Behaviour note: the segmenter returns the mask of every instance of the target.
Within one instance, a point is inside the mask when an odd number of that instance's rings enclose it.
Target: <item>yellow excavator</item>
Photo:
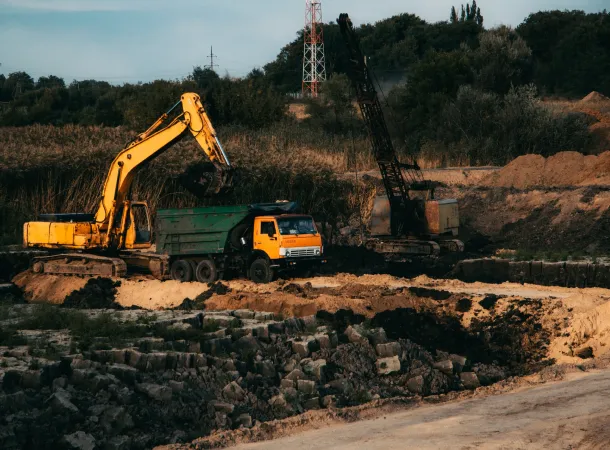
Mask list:
[[[152,248],[152,232],[149,208],[145,201],[130,201],[129,194],[134,177],[139,167],[160,155],[177,142],[191,133],[207,157],[208,163],[198,166],[197,174],[192,170],[187,174],[190,190],[202,196],[216,195],[228,191],[232,185],[234,170],[198,95],[193,93],[184,93],[176,104],[147,130],[139,135],[120,152],[113,161],[106,177],[99,206],[94,214],[42,214],[37,221],[25,223],[23,231],[23,245],[27,248],[48,249],[52,254],[35,258],[32,262],[33,273],[72,275],[92,275],[120,277],[126,275],[128,264],[149,270],[156,276],[160,277],[168,271],[166,258],[144,250]],[[174,111],[181,105],[183,111],[165,125]]]

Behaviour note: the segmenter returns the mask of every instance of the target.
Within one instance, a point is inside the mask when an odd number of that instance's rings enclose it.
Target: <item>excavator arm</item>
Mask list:
[[[147,130],[138,136],[123,150],[119,153],[110,166],[104,185],[102,197],[94,220],[103,229],[107,229],[111,224],[116,209],[126,201],[134,177],[139,167],[157,157],[190,132],[203,150],[213,167],[212,172],[200,174],[193,183],[199,185],[201,195],[212,195],[220,193],[231,187],[233,168],[218,138],[199,96],[193,93],[185,93],[179,102],[160,118]],[[163,125],[170,115],[181,104],[183,111],[164,128]]]

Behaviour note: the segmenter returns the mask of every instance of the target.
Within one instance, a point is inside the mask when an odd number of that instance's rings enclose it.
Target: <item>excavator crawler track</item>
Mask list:
[[[37,257],[32,260],[32,271],[37,274],[66,275],[94,276],[113,277],[118,278],[127,276],[127,264],[122,259],[106,257],[95,255],[75,253],[68,253],[41,257]]]

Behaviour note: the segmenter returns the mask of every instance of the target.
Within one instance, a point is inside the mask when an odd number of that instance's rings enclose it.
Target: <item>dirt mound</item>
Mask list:
[[[604,152],[598,156],[592,155],[584,155],[577,152],[561,152],[547,158],[537,155],[525,155],[516,159],[499,171],[490,175],[484,180],[483,184],[496,187],[511,187],[519,189],[527,189],[535,187],[576,186],[610,185],[610,152]]]
[[[589,103],[606,102],[610,102],[610,98],[609,98],[602,94],[596,91],[593,91],[590,93],[581,100],[580,103]]]
[[[121,281],[114,281],[107,278],[98,277],[89,279],[84,287],[78,290],[74,291],[66,297],[63,303],[62,307],[81,309],[122,309],[121,305],[114,300],[117,293],[117,288],[121,285]]]

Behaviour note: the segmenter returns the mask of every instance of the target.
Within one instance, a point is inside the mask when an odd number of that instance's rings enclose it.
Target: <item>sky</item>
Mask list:
[[[90,78],[118,83],[182,78],[191,72],[194,66],[209,64],[208,56],[212,45],[220,75],[242,76],[274,59],[282,47],[294,39],[304,24],[305,0],[4,0],[0,0],[0,74],[24,70],[35,78],[51,74],[62,77],[68,82]],[[322,0],[324,22],[334,21],[342,12],[348,12],[355,24],[372,23],[399,13],[413,13],[430,22],[447,20],[452,5],[460,5],[455,0]],[[479,0],[486,27],[504,24],[516,26],[530,13],[545,10],[581,9],[591,13],[610,7],[610,0]]]

